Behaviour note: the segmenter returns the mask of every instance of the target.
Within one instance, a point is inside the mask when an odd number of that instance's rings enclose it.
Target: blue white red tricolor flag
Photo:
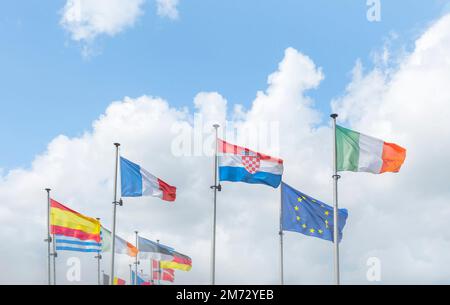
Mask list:
[[[158,197],[166,201],[175,201],[176,197],[176,187],[172,186],[148,172],[140,166],[120,156],[121,180],[121,197],[132,197],[149,196]]]
[[[280,184],[283,172],[283,159],[276,158],[235,145],[231,144],[220,139],[218,140],[219,164],[219,177],[220,181],[242,182],[254,184],[265,184],[277,188]]]

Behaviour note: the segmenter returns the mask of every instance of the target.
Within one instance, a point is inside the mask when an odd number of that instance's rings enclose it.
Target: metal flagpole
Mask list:
[[[43,241],[47,242],[48,246],[48,285],[52,284],[51,283],[51,242],[52,240],[50,234],[50,188],[46,188],[45,190],[47,193],[47,238]]]
[[[337,153],[336,130],[336,120],[339,114],[331,114],[330,116],[333,120],[333,177],[332,175],[333,181],[333,193],[334,215],[334,226],[333,230],[334,236],[333,234],[334,248],[334,264],[335,284],[338,285],[340,284],[339,258],[339,252],[338,229],[338,180],[340,177],[337,172]]]
[[[150,257],[150,283],[153,284],[153,261]]]
[[[53,257],[53,284],[56,285],[56,259],[57,255],[55,241],[55,236],[56,235],[52,234],[53,253],[52,255]]]
[[[158,272],[157,270],[158,278],[158,285],[160,285],[161,273],[161,269],[160,260],[157,260],[158,264]],[[159,244],[159,240],[157,240],[158,245]]]
[[[216,140],[215,146],[215,150],[214,173],[214,186],[211,186],[212,189],[214,189],[214,194],[213,217],[213,223],[212,238],[211,271],[211,285],[215,285],[215,257],[216,235],[216,215],[217,195],[217,191],[221,191],[221,187],[220,182],[218,186],[217,181],[218,156],[218,129],[221,125],[214,124]]]
[[[279,232],[280,238],[280,275],[281,285],[284,285],[284,266],[283,262],[284,258],[283,249],[283,237],[282,218],[283,213],[282,202],[282,187],[280,184],[280,228]]]
[[[97,260],[97,265],[98,281],[98,285],[101,285],[101,281],[100,270],[101,262],[100,262],[102,258],[101,251],[100,249],[97,253],[97,254],[94,258],[98,259]],[[100,218],[95,218],[99,221],[100,221]]]
[[[134,284],[137,285],[138,285],[137,282],[137,273],[139,261],[138,258],[138,254],[136,254],[135,261],[135,267]],[[137,249],[139,250],[138,239],[138,231],[135,231],[136,238],[136,242],[135,244]],[[139,251],[138,252],[139,254]]]
[[[133,278],[132,275],[132,264],[129,264],[130,278],[130,284],[131,286],[133,281],[132,278]]]
[[[114,143],[116,150],[115,170],[114,191],[113,211],[112,232],[112,240],[111,245],[112,243],[111,256],[111,265],[110,284],[114,286],[114,268],[115,248],[115,243],[116,221],[116,212],[117,204],[122,204],[119,202],[117,202],[117,187],[118,169],[119,153],[119,149],[120,143]]]

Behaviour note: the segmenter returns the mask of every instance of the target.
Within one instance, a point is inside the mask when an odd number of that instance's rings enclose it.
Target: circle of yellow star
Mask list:
[[[315,229],[311,228],[310,231],[310,233],[313,233],[311,234],[315,233]]]
[[[300,207],[296,206],[295,205],[294,210],[298,211],[300,209],[298,208]]]
[[[306,224],[303,224],[302,227],[305,228],[307,227]]]
[[[322,230],[318,230],[319,234],[322,234],[324,232]]]
[[[329,211],[325,211],[324,213],[327,217],[329,215]]]
[[[298,222],[299,221],[302,219],[298,216],[296,217]]]
[[[298,197],[298,202],[301,202],[302,200],[302,198],[300,197]]]

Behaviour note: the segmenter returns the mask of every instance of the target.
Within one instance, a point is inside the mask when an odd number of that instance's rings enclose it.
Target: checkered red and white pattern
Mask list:
[[[254,174],[259,170],[260,166],[260,158],[256,156],[242,156],[242,163],[244,166],[244,167],[250,174]]]

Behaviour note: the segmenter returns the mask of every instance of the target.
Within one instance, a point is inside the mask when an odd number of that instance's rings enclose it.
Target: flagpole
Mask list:
[[[133,282],[132,278],[133,280],[132,273],[132,264],[129,264],[130,276],[130,284],[131,286]]]
[[[215,144],[215,149],[214,172],[214,186],[210,187],[215,190],[214,191],[213,219],[212,239],[211,270],[211,285],[215,285],[215,256],[216,236],[216,215],[217,195],[217,191],[221,191],[221,186],[217,184],[217,178],[218,156],[218,128],[221,126],[218,124],[214,124],[216,141]]]
[[[333,120],[333,174],[332,179],[333,177],[333,195],[334,217],[333,239],[334,245],[334,266],[335,284],[338,285],[340,284],[339,255],[339,251],[338,228],[338,180],[340,177],[337,171],[337,147],[336,142],[337,144],[336,137],[336,120],[339,114],[331,114],[330,116]]]
[[[100,261],[102,258],[101,251],[100,249],[97,253],[97,254],[94,258],[98,259],[97,260],[97,267],[98,281],[98,285],[101,285],[100,272],[100,267],[101,263]],[[95,218],[99,221],[100,221],[100,218]]]
[[[51,283],[51,242],[52,240],[50,234],[50,193],[51,189],[50,188],[46,188],[45,190],[47,193],[47,238],[43,241],[47,242],[48,246],[48,285],[52,284]]]
[[[57,255],[55,241],[55,236],[56,235],[52,234],[52,238],[53,242],[52,241],[53,247],[53,255],[53,284],[56,285],[56,259]]]
[[[111,255],[111,268],[110,281],[110,285],[114,285],[114,269],[115,249],[115,243],[116,221],[116,212],[117,204],[119,204],[117,201],[117,185],[118,171],[119,149],[120,143],[114,143],[116,150],[115,170],[114,191],[113,212],[112,230]]]
[[[138,255],[139,251],[138,252],[136,255],[135,260],[135,266],[134,283],[135,285],[139,285],[137,283],[137,273],[139,261],[138,260]],[[136,240],[135,244],[137,249],[139,250],[139,249],[138,240],[138,231],[135,231]]]
[[[283,237],[282,218],[283,213],[282,200],[282,187],[280,184],[280,228],[279,232],[280,238],[280,275],[281,285],[284,285],[284,266],[283,262],[284,258],[283,249]]]
[[[154,283],[153,278],[153,261],[151,257],[150,260],[150,283],[152,284]]]
[[[158,285],[160,285],[161,273],[160,260],[157,260],[158,264]],[[159,240],[157,240],[158,245],[159,244]]]

